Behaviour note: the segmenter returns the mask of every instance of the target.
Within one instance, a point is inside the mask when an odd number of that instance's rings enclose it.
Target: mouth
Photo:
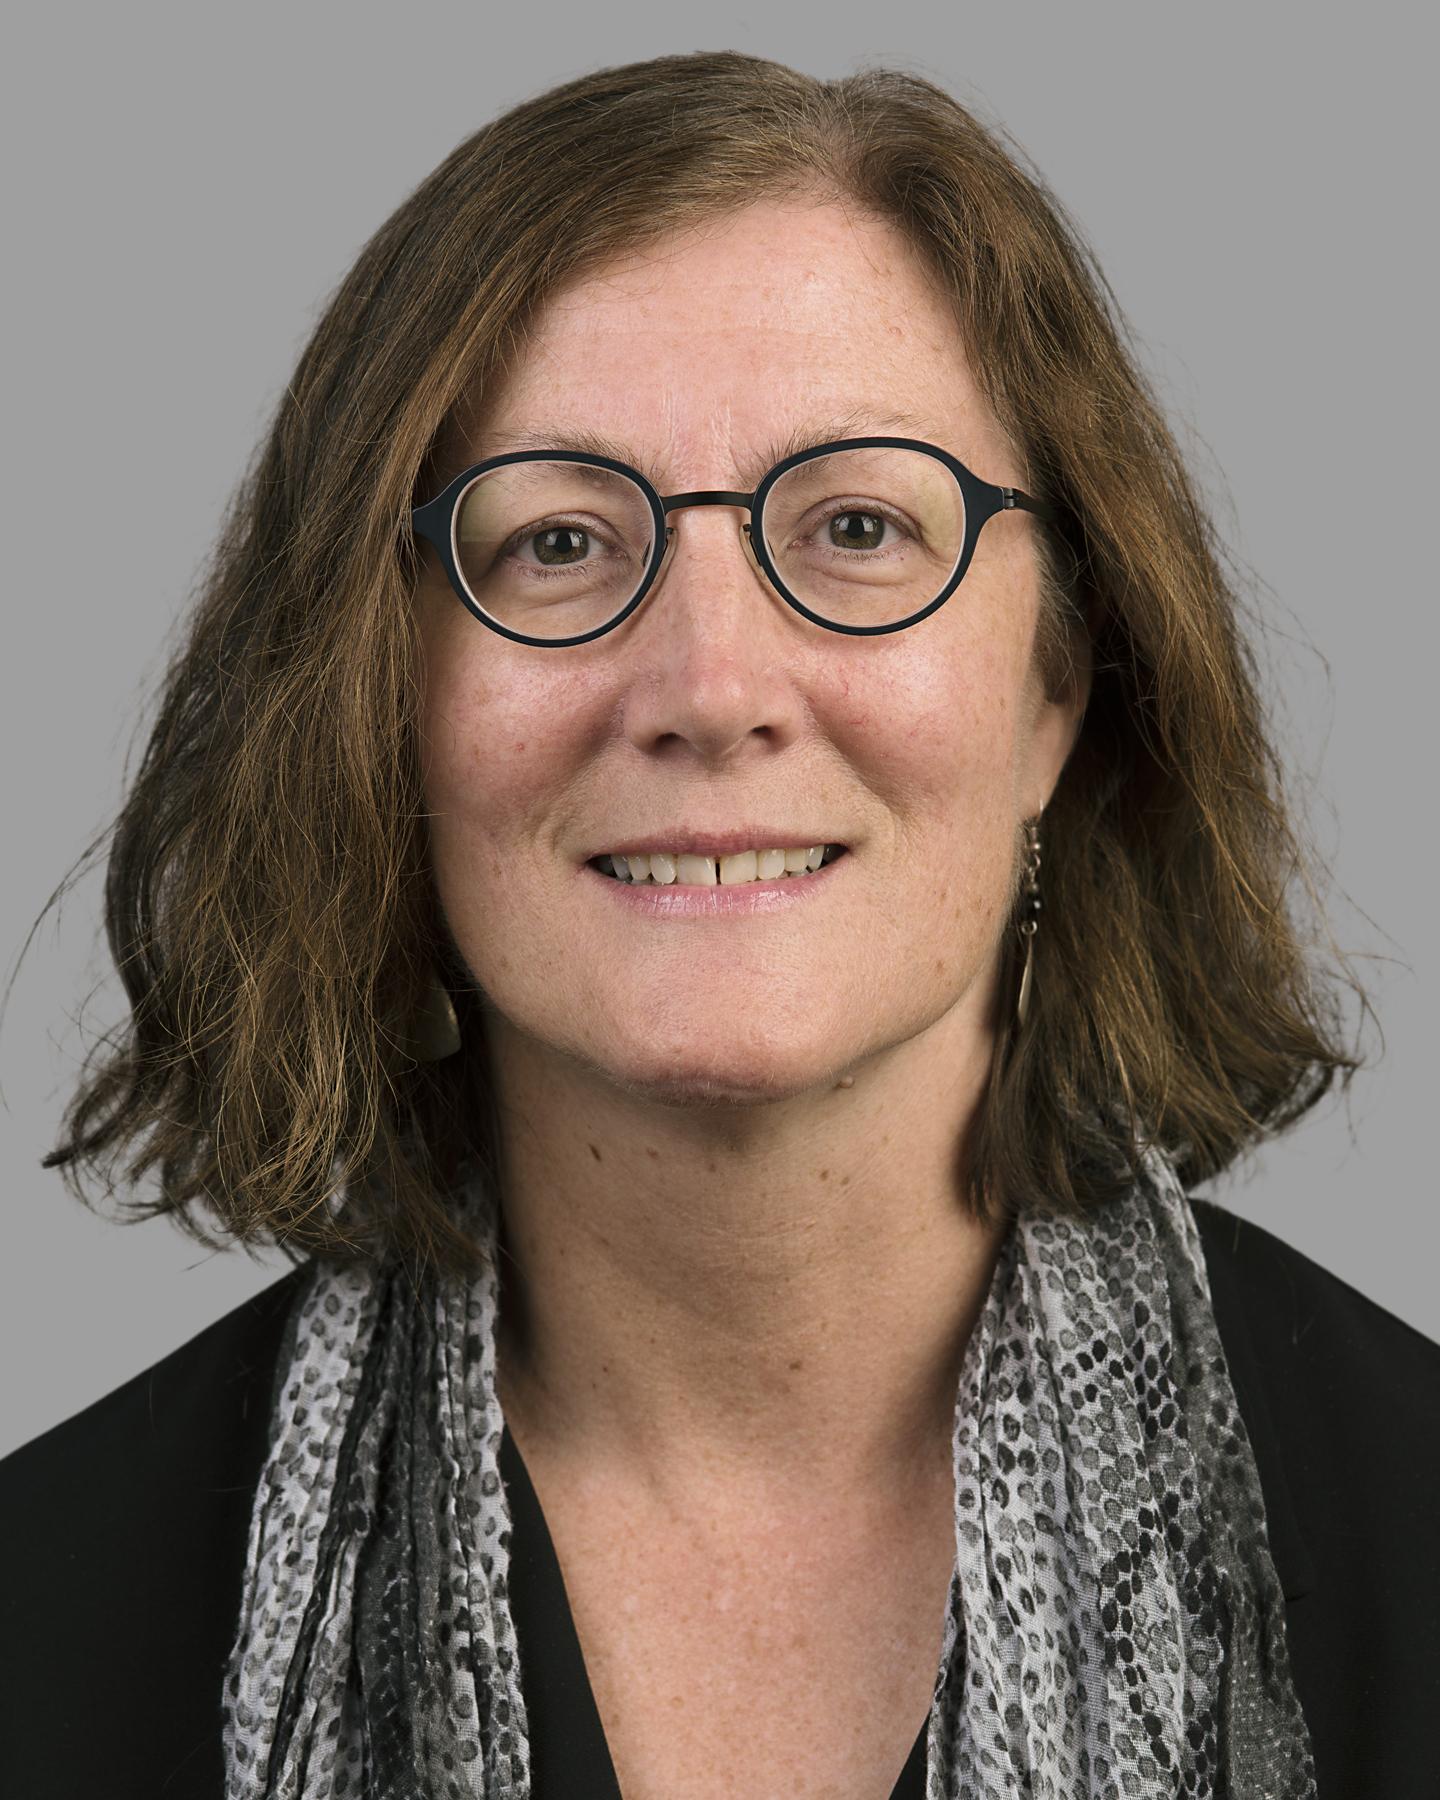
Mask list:
[[[604,854],[589,859],[588,866],[608,878],[631,886],[698,888],[802,880],[848,854],[847,847],[838,843],[810,846],[753,850],[724,855],[657,852],[645,855]]]

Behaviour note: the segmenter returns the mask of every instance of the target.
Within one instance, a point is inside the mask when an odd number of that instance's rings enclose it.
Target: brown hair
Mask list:
[[[109,833],[106,934],[130,1002],[129,1024],[93,1057],[47,1165],[133,1181],[158,1171],[159,1199],[130,1201],[134,1217],[169,1212],[202,1243],[218,1244],[194,1214],[203,1201],[233,1240],[343,1258],[395,1252],[453,1273],[473,1270],[475,1252],[448,1197],[467,1164],[494,1179],[499,1144],[474,997],[456,965],[429,874],[418,752],[420,664],[410,603],[418,568],[407,512],[446,479],[447,425],[519,343],[526,318],[561,281],[762,195],[842,196],[903,230],[948,292],[977,378],[1024,465],[1024,485],[1058,512],[1043,558],[1039,665],[1052,685],[1064,676],[1067,635],[1082,613],[1092,634],[1095,678],[1081,734],[1046,813],[1035,1011],[1017,1035],[1009,1006],[971,1143],[970,1202],[981,1217],[1030,1203],[1078,1212],[1119,1191],[1144,1137],[1172,1152],[1188,1187],[1213,1175],[1363,1065],[1338,1047],[1334,977],[1301,938],[1286,903],[1292,876],[1314,891],[1264,724],[1252,654],[1237,626],[1238,587],[1161,413],[1126,346],[1120,311],[1064,210],[993,130],[925,78],[879,67],[827,82],[746,54],[673,55],[594,72],[523,103],[463,141],[373,236],[327,306],[229,509],[140,767]],[[405,1038],[432,966],[452,976],[465,1049],[444,1063],[416,1064]],[[1006,993],[1014,995],[1021,939],[1006,930]]]

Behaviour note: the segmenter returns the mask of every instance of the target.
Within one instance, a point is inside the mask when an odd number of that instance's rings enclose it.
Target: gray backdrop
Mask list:
[[[459,140],[511,102],[592,67],[680,49],[746,48],[828,77],[880,59],[929,75],[1016,136],[1095,246],[1231,542],[1263,581],[1264,661],[1295,790],[1336,873],[1330,919],[1374,992],[1385,1032],[1385,1058],[1352,1089],[1212,1191],[1433,1337],[1440,1335],[1433,1186],[1422,1161],[1435,1069],[1422,982],[1432,980],[1434,581],[1423,528],[1433,513],[1433,131],[1422,8],[910,5],[561,7],[266,5],[35,9],[11,38],[4,118],[9,195],[3,762],[8,840],[0,955],[5,975],[49,891],[112,809],[142,708],[223,502],[326,297],[370,231]],[[0,1454],[112,1389],[285,1271],[284,1259],[206,1254],[161,1220],[123,1229],[79,1207],[41,1168],[79,1052],[77,1009],[106,967],[95,940],[101,881],[92,875],[21,963],[0,1040],[3,1271],[0,1275]],[[102,985],[86,1016],[98,1027],[119,1017],[115,983]]]

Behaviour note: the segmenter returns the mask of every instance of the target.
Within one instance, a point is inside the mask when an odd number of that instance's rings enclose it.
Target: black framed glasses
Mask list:
[[[620,625],[662,580],[677,536],[668,515],[698,505],[748,510],[741,540],[754,567],[795,611],[826,630],[871,636],[906,629],[935,612],[963,581],[983,525],[999,512],[1019,508],[1049,520],[1050,510],[1017,489],[990,484],[937,445],[900,437],[866,436],[818,444],[776,463],[753,492],[702,491],[662,496],[642,474],[622,461],[571,450],[518,451],[490,458],[463,471],[410,516],[415,533],[435,545],[457,596],[482,623],[515,642],[558,648],[589,642]]]

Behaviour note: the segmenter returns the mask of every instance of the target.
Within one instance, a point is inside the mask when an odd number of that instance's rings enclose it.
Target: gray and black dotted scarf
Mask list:
[[[1168,1159],[1151,1147],[1130,1193],[1084,1220],[1019,1216],[1006,1236],[960,1374],[953,1434],[956,1551],[927,1736],[929,1800],[1252,1800],[1314,1800],[1312,1748],[1291,1679],[1281,1591],[1268,1546],[1261,1489],[1216,1327],[1194,1213]],[[503,1420],[496,1392],[496,1215],[476,1184],[474,1228],[489,1250],[484,1274],[468,1284],[432,1280],[420,1304],[393,1270],[314,1264],[289,1321],[274,1390],[269,1454],[254,1499],[242,1605],[223,1692],[227,1800],[526,1800],[531,1788],[527,1717],[507,1584],[510,1512],[498,1465]]]

